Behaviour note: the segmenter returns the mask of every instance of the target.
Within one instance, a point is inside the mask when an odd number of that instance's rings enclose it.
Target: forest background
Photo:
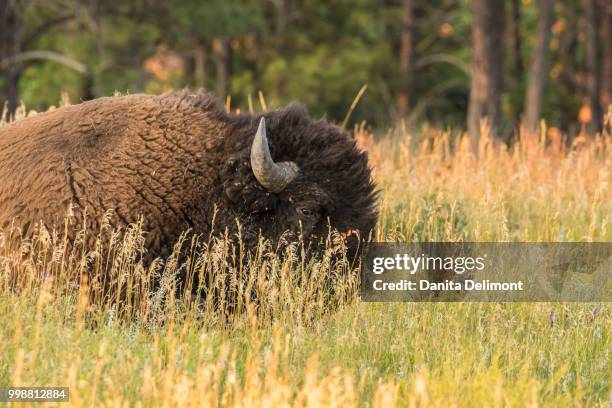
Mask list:
[[[328,1],[322,0],[1,0],[0,15],[0,102],[5,118],[13,115],[21,101],[30,109],[41,111],[57,104],[62,93],[73,103],[115,93],[158,93],[174,89],[203,87],[219,96],[233,111],[281,106],[295,100],[305,103],[313,116],[343,123],[352,101],[360,97],[347,126],[366,121],[375,128],[384,130],[401,122],[415,128],[427,122],[438,127],[469,130],[473,138],[478,137],[484,118],[496,137],[508,141],[523,123],[525,129],[538,129],[541,117],[554,126],[547,131],[574,137],[582,131],[600,132],[612,95],[612,3],[605,0],[349,0]]]

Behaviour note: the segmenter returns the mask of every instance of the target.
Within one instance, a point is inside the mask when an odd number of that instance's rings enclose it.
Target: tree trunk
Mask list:
[[[609,39],[612,39],[612,5],[609,0],[600,0],[600,5],[602,12],[602,21],[601,34],[600,38],[602,39],[604,47],[604,81],[603,98],[602,102],[604,113],[608,111],[610,105],[612,105],[612,41]]]
[[[582,62],[577,61],[576,56],[580,47],[579,40],[579,21],[584,17],[576,11],[575,4],[561,1],[557,3],[559,7],[559,17],[566,21],[566,28],[555,35],[559,41],[559,46],[555,53],[556,64],[559,68],[558,78],[555,81],[555,85],[558,96],[555,108],[558,110],[558,123],[555,124],[562,132],[571,136],[577,133],[578,124],[575,120],[577,112],[576,107],[576,96],[582,97],[585,92],[582,88],[582,83],[577,79],[583,76],[579,74],[582,70]]]
[[[21,70],[14,66],[5,72],[5,89],[7,104],[6,119],[14,119],[15,115],[19,102],[19,82],[21,75]]]
[[[525,103],[525,115],[524,120],[526,128],[529,132],[537,131],[541,110],[542,99],[547,77],[547,58],[553,15],[553,9],[555,0],[539,0],[536,44],[533,50],[529,72]]]
[[[276,22],[276,34],[281,38],[285,33],[289,23],[290,1],[288,0],[280,0],[274,4],[277,4],[278,11]]]
[[[401,39],[399,57],[400,89],[397,95],[397,111],[399,119],[407,116],[412,108],[412,104],[414,52],[414,0],[402,0],[401,30],[400,37]]]
[[[19,37],[20,29],[20,18],[17,9],[17,0],[7,0],[4,5],[0,8],[0,61],[9,60],[20,53],[20,41]],[[0,115],[4,115],[8,120],[13,118],[19,102],[19,80],[21,76],[21,64],[15,63],[4,68],[0,73],[4,81],[4,96],[0,100]],[[6,102],[7,111],[4,114],[3,111]]]
[[[197,88],[206,88],[208,72],[207,73],[208,57],[208,45],[203,41],[197,42],[194,52],[194,73],[193,71],[194,86]]]
[[[501,122],[501,103],[502,81],[504,18],[504,3],[497,0],[474,0],[471,2],[473,19],[472,28],[472,53],[470,87],[470,93],[467,122],[471,140],[472,148],[476,151],[480,134],[480,123],[484,118],[488,121],[492,134],[499,137]]]
[[[216,38],[213,42],[213,47],[215,55],[214,59],[215,59],[217,87],[217,97],[224,98],[229,94],[230,88],[231,68],[232,60],[230,43],[230,39],[226,37],[221,38]]]
[[[520,6],[520,0],[512,0],[511,4],[512,6],[512,14],[511,23],[512,31],[511,35],[514,61],[514,68],[516,80],[518,84],[522,80],[524,73],[524,65],[522,55],[522,42],[520,32],[521,17]]]
[[[88,71],[82,78],[81,95],[81,100],[84,101],[92,100],[95,98],[94,87],[94,78],[92,72]]]
[[[586,29],[587,33],[586,49],[587,61],[587,67],[589,75],[588,88],[588,95],[591,112],[591,117],[590,130],[593,132],[599,132],[602,128],[603,113],[601,107],[600,99],[602,95],[602,80],[603,52],[602,42],[599,36],[599,32],[602,19],[602,14],[603,10],[600,9],[598,0],[587,0],[587,25]]]

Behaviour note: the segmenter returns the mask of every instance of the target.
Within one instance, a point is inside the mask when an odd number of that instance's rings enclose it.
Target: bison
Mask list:
[[[143,220],[148,254],[152,257],[167,257],[184,231],[205,235],[213,233],[239,235],[247,247],[255,245],[261,236],[275,242],[287,237],[320,240],[328,235],[330,228],[346,234],[357,232],[364,238],[374,228],[376,220],[375,192],[366,155],[344,131],[334,125],[311,119],[302,105],[292,104],[282,109],[256,114],[231,114],[210,94],[183,91],[155,96],[141,94],[105,97],[43,113],[0,127],[0,228],[6,228],[13,223],[27,236],[33,234],[40,222],[49,230],[63,228],[67,207],[86,215],[84,226],[93,238],[101,227],[101,221],[108,210],[113,210],[112,225],[118,228]]]

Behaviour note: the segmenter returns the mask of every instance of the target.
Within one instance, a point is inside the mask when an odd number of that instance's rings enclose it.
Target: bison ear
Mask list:
[[[265,119],[262,117],[256,134],[253,140],[250,156],[252,170],[255,177],[262,186],[271,192],[278,193],[285,189],[288,184],[296,178],[299,173],[299,168],[295,162],[285,162],[275,163],[272,158],[270,152],[266,134]]]

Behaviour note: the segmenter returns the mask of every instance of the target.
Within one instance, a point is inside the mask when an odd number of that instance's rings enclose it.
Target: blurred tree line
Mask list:
[[[498,135],[508,135],[523,118],[527,127],[537,128],[540,116],[570,134],[587,125],[593,130],[601,129],[602,118],[612,97],[612,1],[600,0],[265,0],[0,0],[0,105],[9,117],[22,99],[30,109],[42,110],[55,103],[63,91],[74,101],[110,95],[115,91],[158,93],[172,89],[205,87],[236,108],[260,108],[260,90],[268,106],[279,106],[295,99],[306,104],[313,115],[341,122],[358,91],[366,83],[368,88],[352,116],[352,121],[368,120],[377,126],[387,126],[401,119],[411,125],[425,121],[444,126],[462,126],[477,135],[485,118]]]

